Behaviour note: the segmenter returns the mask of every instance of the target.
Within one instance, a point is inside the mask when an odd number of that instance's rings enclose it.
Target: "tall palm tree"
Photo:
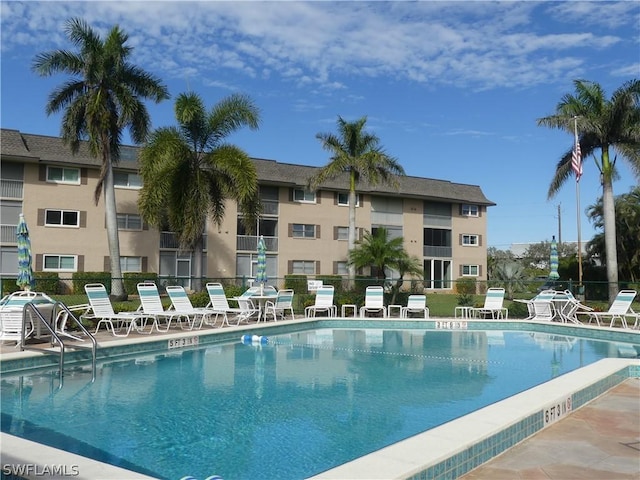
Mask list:
[[[61,136],[64,143],[70,146],[72,153],[77,153],[81,142],[86,139],[91,156],[102,158],[102,169],[94,194],[94,200],[97,206],[101,195],[104,191],[105,209],[111,272],[111,295],[117,298],[126,297],[122,278],[113,174],[113,166],[118,163],[123,129],[128,128],[132,140],[136,143],[142,143],[147,136],[151,120],[142,99],[151,99],[157,103],[169,97],[167,88],[154,76],[127,61],[133,49],[125,45],[129,37],[117,25],[111,29],[104,40],[82,19],[72,18],[65,25],[66,36],[80,51],[57,50],[38,54],[33,63],[33,68],[39,75],[47,77],[57,73],[69,74],[73,77],[50,93],[46,109],[47,115],[64,110],[61,128]]]
[[[575,95],[565,94],[557,105],[555,114],[538,119],[538,125],[565,130],[574,135],[574,118],[577,123],[580,147],[583,157],[592,155],[599,170],[602,187],[604,228],[607,261],[606,264],[609,298],[612,302],[618,292],[618,276],[614,195],[612,184],[617,175],[615,167],[618,154],[623,159],[627,160],[633,173],[640,179],[640,80],[634,79],[623,84],[607,99],[604,90],[598,83],[581,80],[574,80]],[[555,174],[548,191],[548,197],[552,198],[571,175],[572,148],[564,153],[557,165]],[[616,154],[612,160],[610,156],[610,147]],[[600,157],[595,156],[599,149]]]
[[[222,223],[225,213],[225,199],[232,199],[236,201],[247,229],[253,232],[260,210],[258,179],[254,163],[246,153],[238,147],[225,142],[227,136],[244,126],[257,130],[259,123],[259,111],[248,97],[240,95],[232,95],[219,102],[208,113],[201,98],[196,93],[182,93],[175,101],[175,115],[179,126],[159,128],[152,133],[148,142],[141,150],[140,158],[141,164],[140,171],[143,181],[138,203],[141,214],[147,222],[160,228],[167,227],[176,234],[182,249],[194,251],[194,276],[196,280],[195,290],[199,290],[202,275],[203,251],[203,234],[208,216],[218,225]]]
[[[324,183],[346,173],[349,179],[349,208],[348,247],[349,253],[353,250],[356,238],[356,198],[358,185],[361,180],[365,180],[372,186],[384,183],[397,186],[397,180],[393,175],[405,175],[404,170],[397,160],[385,153],[377,136],[365,131],[366,117],[361,118],[353,122],[348,122],[338,115],[337,126],[339,134],[327,133],[320,133],[315,136],[321,141],[324,149],[331,153],[330,162],[318,171],[316,175],[309,180],[309,188],[316,189]],[[355,267],[352,263],[348,265],[349,280],[352,286],[355,279]]]

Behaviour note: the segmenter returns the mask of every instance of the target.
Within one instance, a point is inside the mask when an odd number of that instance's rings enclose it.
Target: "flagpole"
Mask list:
[[[583,276],[581,242],[581,226],[580,203],[580,194],[579,183],[580,175],[582,172],[582,159],[580,153],[578,132],[577,129],[577,116],[574,116],[574,134],[575,138],[574,155],[577,159],[579,163],[579,170],[580,174],[576,173],[576,194],[577,216],[577,230],[578,264],[578,290],[581,294]]]

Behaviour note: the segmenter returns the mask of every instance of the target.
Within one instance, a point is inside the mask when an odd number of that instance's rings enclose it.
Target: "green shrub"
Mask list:
[[[307,292],[307,275],[302,275],[297,274],[295,275],[285,275],[285,284],[284,289],[292,289],[296,292],[302,293]]]
[[[111,276],[110,272],[73,272],[72,277],[73,293],[79,294],[80,293],[84,293],[84,285],[92,283],[100,283],[104,285],[108,292],[110,292],[111,284]]]
[[[467,278],[456,281],[456,288],[458,293],[457,298],[457,304],[460,306],[471,306],[474,300],[474,296],[476,292],[477,284],[476,280],[473,278]]]
[[[343,291],[343,277],[339,275],[325,275],[321,276],[316,276],[316,280],[322,281],[323,285],[333,285],[335,293]]]
[[[123,274],[123,278],[124,286],[125,290],[128,295],[137,295],[137,284],[143,282],[150,281],[158,285],[158,275],[153,272],[131,272]]]

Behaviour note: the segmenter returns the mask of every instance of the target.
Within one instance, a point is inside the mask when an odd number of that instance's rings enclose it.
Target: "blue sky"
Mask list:
[[[48,94],[67,79],[62,75],[42,79],[30,70],[35,54],[52,49],[73,48],[64,35],[64,22],[71,17],[82,17],[103,34],[116,23],[129,35],[133,62],[164,80],[173,98],[188,89],[199,93],[209,107],[231,93],[249,94],[261,110],[262,122],[259,131],[241,131],[229,139],[254,157],[321,167],[329,160],[315,134],[334,131],[338,114],[349,121],[368,116],[368,130],[378,135],[387,152],[397,158],[408,175],[479,185],[489,199],[498,204],[488,214],[488,245],[507,250],[512,243],[543,241],[558,233],[558,207],[563,241],[577,240],[577,208],[575,183],[571,178],[555,198],[547,201],[547,190],[560,157],[574,141],[567,133],[536,126],[536,119],[552,114],[562,95],[573,92],[573,79],[584,79],[601,83],[608,95],[628,80],[640,77],[640,4],[636,2],[461,2],[426,1],[422,2],[243,2],[27,2],[1,1],[1,126],[36,134],[59,135],[60,116],[46,116],[44,110]],[[580,206],[583,211],[601,195],[599,176],[592,157],[588,157],[580,185]],[[147,105],[154,127],[174,125],[173,100]],[[621,160],[614,194],[627,193],[638,181]],[[581,216],[583,242],[595,234],[586,216]]]

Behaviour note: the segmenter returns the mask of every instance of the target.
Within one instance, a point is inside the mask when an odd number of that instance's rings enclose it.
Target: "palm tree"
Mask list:
[[[203,260],[203,234],[208,216],[219,226],[225,217],[225,200],[234,199],[243,215],[243,221],[250,232],[254,230],[260,210],[258,179],[255,166],[248,155],[238,147],[225,142],[227,136],[245,125],[257,130],[259,122],[259,111],[248,97],[234,94],[222,100],[207,112],[201,98],[196,93],[183,93],[176,98],[175,113],[178,126],[160,128],[153,132],[147,144],[142,148],[140,156],[143,185],[139,198],[139,209],[144,219],[149,223],[160,228],[167,227],[176,234],[181,248],[194,251],[194,276],[196,280],[195,289],[199,291]]]
[[[611,99],[607,99],[602,88],[598,83],[581,80],[574,80],[575,95],[565,94],[556,107],[556,114],[538,119],[538,125],[565,130],[574,135],[574,121],[577,121],[580,148],[583,156],[593,155],[600,174],[602,189],[604,229],[607,261],[606,265],[608,282],[609,299],[613,302],[618,290],[618,274],[616,240],[615,207],[612,182],[617,176],[615,166],[618,155],[627,160],[636,177],[640,177],[640,80],[634,79],[625,83],[612,94]],[[572,148],[564,153],[557,165],[555,174],[548,191],[548,197],[552,198],[571,175]],[[610,156],[610,147],[617,153],[612,160]],[[594,154],[600,149],[600,159]]]
[[[397,186],[397,181],[393,175],[404,175],[404,170],[397,160],[386,154],[380,145],[379,138],[375,135],[364,131],[366,116],[352,122],[348,122],[338,115],[337,125],[338,129],[338,135],[330,133],[320,133],[315,136],[322,142],[323,148],[331,153],[330,162],[318,171],[316,175],[309,180],[309,188],[315,190],[324,183],[346,173],[349,180],[349,208],[348,247],[349,253],[353,250],[356,238],[356,195],[359,182],[364,179],[372,186],[385,183]],[[355,268],[354,264],[349,264],[349,282],[353,285],[355,278]]]
[[[87,140],[90,155],[101,158],[102,168],[94,194],[96,206],[103,191],[104,195],[111,273],[111,295],[116,298],[126,298],[122,278],[113,174],[113,166],[118,164],[123,130],[127,128],[134,143],[142,143],[147,136],[151,120],[142,99],[151,99],[157,103],[169,97],[167,88],[154,76],[127,61],[133,49],[125,45],[129,37],[117,25],[111,29],[104,40],[82,19],[72,18],[66,22],[65,32],[70,41],[80,50],[76,53],[66,50],[55,50],[37,55],[33,63],[33,68],[39,75],[47,77],[57,73],[69,74],[73,77],[50,93],[46,109],[47,115],[64,110],[61,128],[61,136],[64,143],[70,146],[72,153],[78,153],[81,140]]]

